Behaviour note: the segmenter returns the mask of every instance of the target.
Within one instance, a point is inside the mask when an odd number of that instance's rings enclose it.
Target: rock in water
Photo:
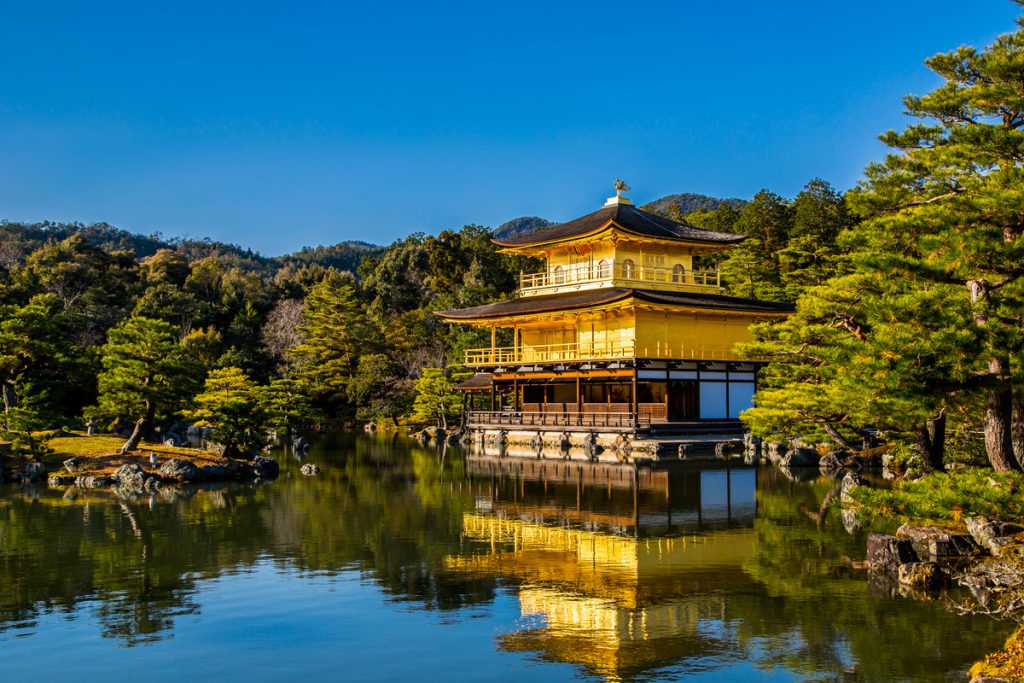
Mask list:
[[[23,473],[24,480],[29,482],[40,481],[46,478],[47,472],[45,465],[42,462],[32,461],[26,464]]]
[[[918,558],[909,539],[900,538],[895,536],[878,533],[873,533],[868,536],[866,561],[871,569],[886,571],[896,571],[900,565],[910,562],[917,562]]]
[[[113,475],[115,482],[123,486],[136,487],[141,488],[145,483],[147,476],[141,466],[135,463],[126,463],[118,468]]]
[[[1008,523],[990,519],[979,515],[969,517],[965,520],[967,531],[977,544],[995,556],[1001,555],[1003,548],[1007,543],[1001,539],[1024,531],[1022,527]]]
[[[104,476],[87,476],[79,476],[75,481],[75,485],[81,488],[103,488],[111,486],[115,483],[113,478]]]
[[[905,586],[927,589],[933,589],[940,588],[945,582],[943,574],[935,563],[929,562],[910,562],[898,566],[898,577],[899,583]]]
[[[305,463],[300,469],[301,474],[308,476],[313,476],[317,474],[321,471],[319,467],[315,464],[311,463]]]
[[[919,557],[945,558],[970,555],[976,553],[976,547],[970,536],[950,534],[946,530],[933,526],[922,526],[902,525],[896,532],[899,537],[909,539]]]
[[[163,477],[183,482],[191,482],[201,478],[201,471],[192,463],[186,460],[172,459],[165,462],[159,469],[159,474]]]
[[[76,474],[78,468],[81,466],[82,462],[81,458],[73,457],[66,460],[62,463],[68,473],[72,474]]]
[[[277,461],[271,458],[259,456],[252,460],[251,466],[255,477],[261,479],[272,479],[279,476],[280,467]]]
[[[848,472],[842,479],[840,491],[840,503],[845,506],[853,502],[854,500],[851,494],[852,489],[858,486],[862,486],[867,485],[866,480],[858,474],[854,472]]]
[[[820,458],[816,450],[805,447],[801,447],[793,449],[784,455],[778,463],[780,467],[788,468],[811,467],[818,467]]]

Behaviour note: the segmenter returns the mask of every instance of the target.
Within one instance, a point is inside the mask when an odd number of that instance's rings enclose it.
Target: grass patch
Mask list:
[[[137,463],[148,471],[150,450],[158,456],[158,466],[167,460],[173,458],[190,461],[198,467],[225,462],[224,458],[211,452],[197,449],[173,447],[141,441],[138,451],[124,455],[117,452],[125,442],[124,438],[111,435],[96,435],[88,436],[80,432],[72,432],[44,440],[44,445],[52,451],[43,458],[50,472],[63,471],[63,461],[75,456],[86,461],[79,469],[78,473],[96,475],[110,475],[120,466],[127,463]]]
[[[996,473],[990,469],[969,467],[946,473],[934,473],[916,480],[899,482],[890,490],[858,487],[850,493],[857,502],[861,515],[869,519],[895,517],[907,521],[959,524],[964,516],[979,514],[1017,523],[1024,522],[1024,475],[1018,472]]]

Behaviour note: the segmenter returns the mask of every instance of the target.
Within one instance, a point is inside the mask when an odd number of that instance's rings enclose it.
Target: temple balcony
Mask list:
[[[619,261],[605,261],[593,264],[566,267],[558,266],[543,272],[533,273],[520,273],[520,296],[527,296],[602,287],[622,287],[717,294],[721,292],[719,269],[689,270],[680,265],[672,268],[655,267],[634,263],[630,258]]]
[[[465,365],[472,367],[491,367],[521,365],[539,365],[570,362],[605,361],[640,358],[689,361],[696,360],[736,361],[745,359],[733,352],[733,344],[674,344],[639,345],[633,341],[589,343],[565,343],[557,344],[469,349],[465,351]]]
[[[615,342],[577,343],[566,343],[512,347],[501,347],[474,349],[468,349],[465,353],[465,365],[470,366],[491,366],[525,364],[538,364],[594,360],[615,360],[635,357],[635,343],[631,341]]]

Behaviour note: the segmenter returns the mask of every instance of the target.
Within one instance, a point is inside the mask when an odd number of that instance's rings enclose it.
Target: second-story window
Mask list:
[[[685,283],[685,267],[681,264],[677,264],[673,267],[672,274],[672,279],[673,283]]]
[[[631,279],[635,278],[636,270],[635,265],[633,260],[628,258],[621,261],[622,277],[626,279]]]
[[[553,278],[554,284],[565,284],[565,273],[564,268],[560,265],[554,267],[553,272]]]
[[[598,261],[596,277],[599,279],[605,279],[611,277],[612,271],[611,262],[606,259]]]

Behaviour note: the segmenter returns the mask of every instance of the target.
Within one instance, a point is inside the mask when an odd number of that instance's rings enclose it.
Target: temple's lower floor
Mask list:
[[[741,412],[752,406],[756,383],[757,364],[716,362],[674,363],[637,360],[631,367],[583,367],[559,369],[519,368],[476,377],[470,392],[470,426],[547,427],[572,427],[584,429],[626,429],[637,430],[674,423],[737,420]]]

